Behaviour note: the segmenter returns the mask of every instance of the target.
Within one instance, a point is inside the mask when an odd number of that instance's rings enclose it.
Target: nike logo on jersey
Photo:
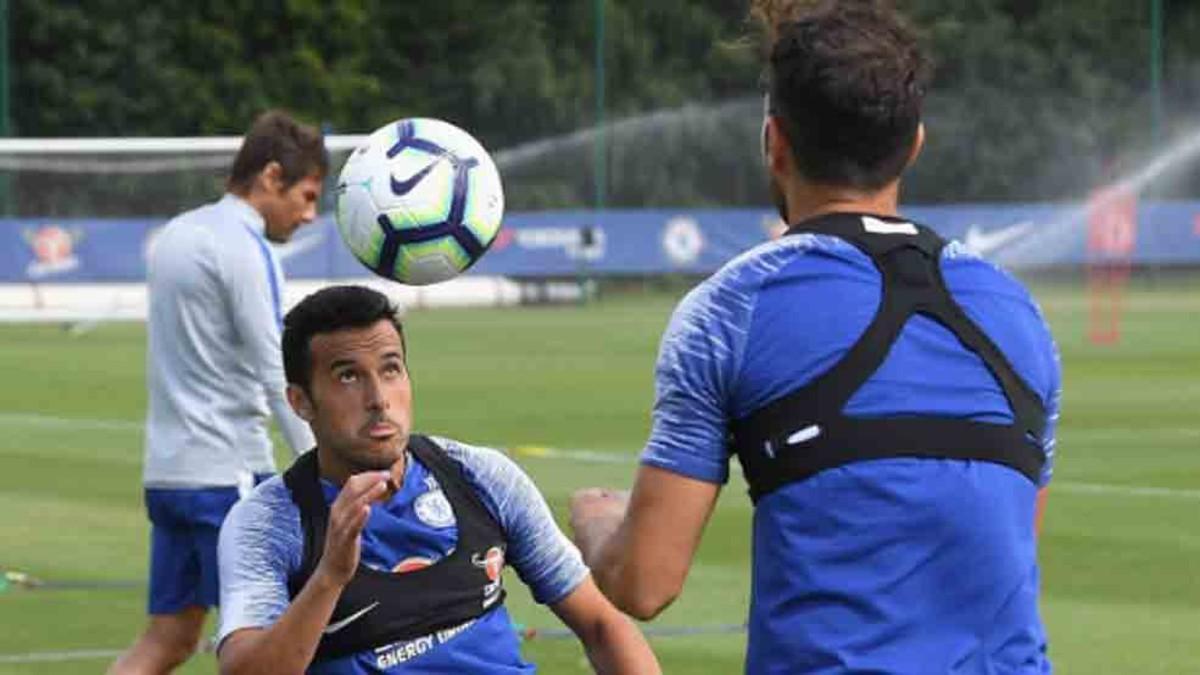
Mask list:
[[[325,627],[322,632],[326,635],[332,635],[342,630],[352,623],[377,607],[380,603],[377,601],[369,605],[339,621],[330,624]]]

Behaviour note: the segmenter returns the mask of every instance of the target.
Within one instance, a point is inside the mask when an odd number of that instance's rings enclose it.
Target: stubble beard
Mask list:
[[[409,435],[408,431],[401,431],[383,447],[379,447],[378,442],[370,438],[365,431],[371,424],[367,424],[363,431],[350,438],[344,438],[342,443],[329,444],[332,452],[345,466],[351,475],[369,471],[389,470],[395,462],[403,456],[408,443]],[[397,424],[398,430],[403,428]]]

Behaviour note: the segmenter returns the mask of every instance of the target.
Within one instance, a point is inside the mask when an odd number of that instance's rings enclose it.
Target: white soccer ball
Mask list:
[[[447,122],[426,118],[401,119],[377,130],[345,161],[335,189],[335,219],[342,238],[356,258],[377,274],[406,284],[421,285],[436,283],[454,277],[473,265],[488,249],[500,228],[505,203],[499,174],[489,154],[470,134]]]

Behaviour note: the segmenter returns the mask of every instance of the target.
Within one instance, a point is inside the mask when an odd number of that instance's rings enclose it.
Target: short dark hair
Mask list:
[[[389,321],[399,333],[405,361],[407,361],[407,350],[404,333],[397,306],[383,294],[364,286],[345,285],[327,287],[307,296],[288,312],[283,321],[282,347],[285,376],[288,383],[298,385],[309,393],[312,373],[311,343],[314,336],[343,330],[368,327],[380,321]]]
[[[903,173],[914,145],[932,67],[909,24],[884,0],[828,0],[800,2],[781,0],[756,0],[754,13],[765,23],[769,49],[765,75],[770,114],[778,118],[790,144],[800,174],[817,183],[872,189],[883,187]]]
[[[314,127],[300,123],[284,110],[269,110],[259,116],[247,132],[233,163],[227,185],[231,191],[242,192],[249,189],[255,177],[273,160],[281,165],[284,186],[289,187],[314,172],[323,177],[328,173],[329,159],[322,134]]]

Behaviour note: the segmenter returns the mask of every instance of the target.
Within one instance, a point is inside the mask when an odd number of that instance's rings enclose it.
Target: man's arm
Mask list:
[[[550,606],[552,610],[581,640],[594,671],[599,675],[627,674],[632,675],[650,675],[662,672],[658,662],[642,634],[629,618],[620,613],[600,592],[592,579],[588,577],[564,599]]]
[[[655,617],[677,597],[681,591],[704,528],[710,517],[720,490],[720,485],[687,477],[644,464],[639,470],[631,496],[595,488],[578,491],[571,499],[571,524],[577,543],[601,590],[618,608],[643,621]]]
[[[233,323],[241,339],[246,363],[253,369],[262,385],[269,407],[282,435],[295,457],[308,450],[315,444],[310,428],[291,408],[286,398],[286,384],[282,361],[281,334],[281,312],[282,275],[276,273],[276,263],[265,242],[249,231],[243,239],[227,243],[221,262]]]
[[[1035,536],[1040,536],[1042,529],[1043,518],[1048,494],[1048,488],[1043,487],[1038,491],[1035,506],[1035,521],[1034,525],[1035,531]]]
[[[352,476],[345,484],[331,507],[324,551],[320,563],[303,588],[277,622],[266,628],[244,628],[230,633],[221,643],[218,654],[220,670],[224,675],[270,673],[303,673],[315,654],[322,632],[327,625],[342,590],[353,576],[359,561],[361,532],[367,521],[371,502],[385,494],[389,474],[385,472],[370,472]]]

